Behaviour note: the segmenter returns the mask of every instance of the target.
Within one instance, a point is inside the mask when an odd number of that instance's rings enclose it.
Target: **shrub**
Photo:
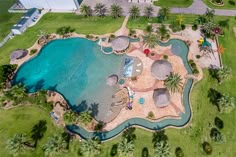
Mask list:
[[[235,5],[235,1],[234,0],[230,0],[228,1],[230,5]]]
[[[166,61],[168,59],[168,55],[163,55],[163,57]]]
[[[184,157],[184,155],[183,150],[179,147],[178,146],[175,150],[175,153],[176,157]]]
[[[103,129],[104,125],[104,123],[102,122],[97,122],[99,123],[95,126],[94,130],[97,131],[101,131]]]
[[[219,143],[223,143],[225,140],[223,135],[220,131],[215,128],[212,128],[210,132],[210,136],[213,141]]]
[[[214,121],[217,128],[222,129],[223,129],[224,125],[224,123],[219,117],[215,117],[215,120]]]
[[[210,143],[206,142],[205,141],[202,145],[204,152],[209,155],[212,154],[212,145],[211,147]]]
[[[198,59],[202,57],[200,55],[196,55],[197,60]]]
[[[145,30],[147,31],[145,32],[151,33],[152,31],[152,25],[147,25]]]
[[[114,34],[111,34],[109,38],[112,40],[113,39],[116,37]]]
[[[93,35],[88,34],[87,33],[86,38],[91,39],[93,38]]]
[[[194,62],[190,64],[193,69],[196,68],[196,62],[195,64]]]
[[[113,157],[115,157],[117,155],[118,151],[118,144],[114,144],[111,149],[110,155]]]
[[[149,154],[147,146],[146,148],[145,146],[142,150],[142,157],[149,157]]]
[[[195,62],[191,59],[191,60],[188,61],[190,65]]]
[[[181,24],[181,28],[183,31],[186,27],[185,24]]]
[[[154,114],[151,110],[148,114],[147,118],[152,119],[156,116]]]
[[[32,55],[36,53],[37,51],[37,49],[33,49],[30,51],[30,55]]]
[[[198,29],[198,25],[195,23],[194,25],[193,23],[192,30],[196,31]]]
[[[193,74],[199,74],[199,70],[196,68],[193,69]]]

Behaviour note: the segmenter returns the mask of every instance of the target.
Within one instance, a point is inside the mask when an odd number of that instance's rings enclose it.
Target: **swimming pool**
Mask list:
[[[49,43],[44,47],[43,47],[38,55],[22,65],[17,72],[13,79],[13,84],[22,83],[30,93],[43,89],[56,91],[62,94],[72,108],[77,111],[82,111],[91,107],[94,117],[98,120],[102,119],[107,114],[111,104],[112,94],[119,90],[118,86],[108,86],[106,83],[106,78],[113,74],[120,75],[120,67],[124,56],[117,56],[113,54],[107,55],[103,54],[100,47],[96,42],[81,38],[72,38],[68,39],[56,40]]]

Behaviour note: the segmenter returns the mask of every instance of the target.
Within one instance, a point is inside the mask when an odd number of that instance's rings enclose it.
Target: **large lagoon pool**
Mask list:
[[[13,79],[13,84],[22,83],[30,93],[35,92],[42,89],[47,90],[53,90],[62,94],[72,108],[77,111],[81,111],[86,109],[91,108],[96,119],[99,120],[107,113],[110,108],[112,95],[118,90],[118,86],[108,86],[106,83],[106,78],[113,74],[120,74],[120,68],[123,57],[112,54],[108,55],[103,54],[100,47],[96,42],[81,38],[72,38],[70,39],[65,39],[52,41],[42,48],[38,55],[22,65],[17,72]]]

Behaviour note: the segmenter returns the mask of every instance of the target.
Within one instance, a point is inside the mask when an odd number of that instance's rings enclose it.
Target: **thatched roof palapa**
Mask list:
[[[157,107],[163,107],[167,106],[170,102],[170,95],[169,91],[165,88],[159,88],[154,90],[153,99],[156,106]]]
[[[112,49],[115,51],[122,51],[128,48],[129,44],[129,38],[126,36],[120,36],[116,37],[116,38],[112,40],[111,45],[112,45]]]
[[[110,86],[115,86],[113,85],[117,84],[118,80],[118,76],[114,74],[112,76],[111,74],[108,78],[107,76],[106,84]]]
[[[23,58],[24,57],[28,54],[28,50],[20,49],[16,49],[18,50],[13,51],[10,56],[11,61],[12,61]]]
[[[173,72],[172,66],[168,61],[164,60],[159,60],[155,61],[152,65],[151,70],[152,74],[155,78],[159,80],[163,80],[167,79],[167,77],[171,74],[169,73]]]

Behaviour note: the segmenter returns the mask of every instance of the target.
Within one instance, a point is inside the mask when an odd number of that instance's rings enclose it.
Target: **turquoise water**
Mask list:
[[[91,108],[96,119],[98,120],[106,114],[110,108],[112,96],[119,88],[115,86],[111,87],[106,84],[106,78],[113,74],[120,74],[120,68],[123,56],[109,55],[104,55],[101,51],[100,46],[98,46],[96,42],[81,38],[70,38],[72,39],[56,40],[51,42],[41,49],[40,53],[35,57],[21,66],[17,72],[13,79],[13,84],[21,83],[26,86],[28,92],[35,92],[41,89],[57,91],[62,94],[72,108],[77,111],[81,111],[86,109]]]
[[[102,140],[107,140],[114,137],[120,133],[125,129],[128,127],[133,126],[139,126],[152,130],[160,130],[168,126],[182,127],[188,123],[191,117],[191,111],[189,99],[189,96],[193,81],[192,79],[188,79],[185,84],[184,86],[183,95],[183,99],[182,101],[185,109],[185,113],[180,113],[180,119],[172,119],[170,118],[166,119],[156,122],[152,122],[148,120],[140,118],[134,118],[127,120],[119,125],[115,128],[114,129],[107,132],[89,132],[83,128],[79,126],[75,125],[71,125],[67,126],[67,129],[74,133],[78,134],[83,138],[90,138],[96,136],[97,136]],[[171,48],[172,53],[182,58],[184,65],[190,75],[192,72],[187,60],[188,51],[188,47],[187,46],[183,41],[176,39],[172,39],[167,42],[168,43],[163,43],[159,42],[157,43],[161,46],[167,46],[172,45],[172,50]]]
[[[102,50],[106,53],[112,53],[113,50],[112,47],[102,47]]]

